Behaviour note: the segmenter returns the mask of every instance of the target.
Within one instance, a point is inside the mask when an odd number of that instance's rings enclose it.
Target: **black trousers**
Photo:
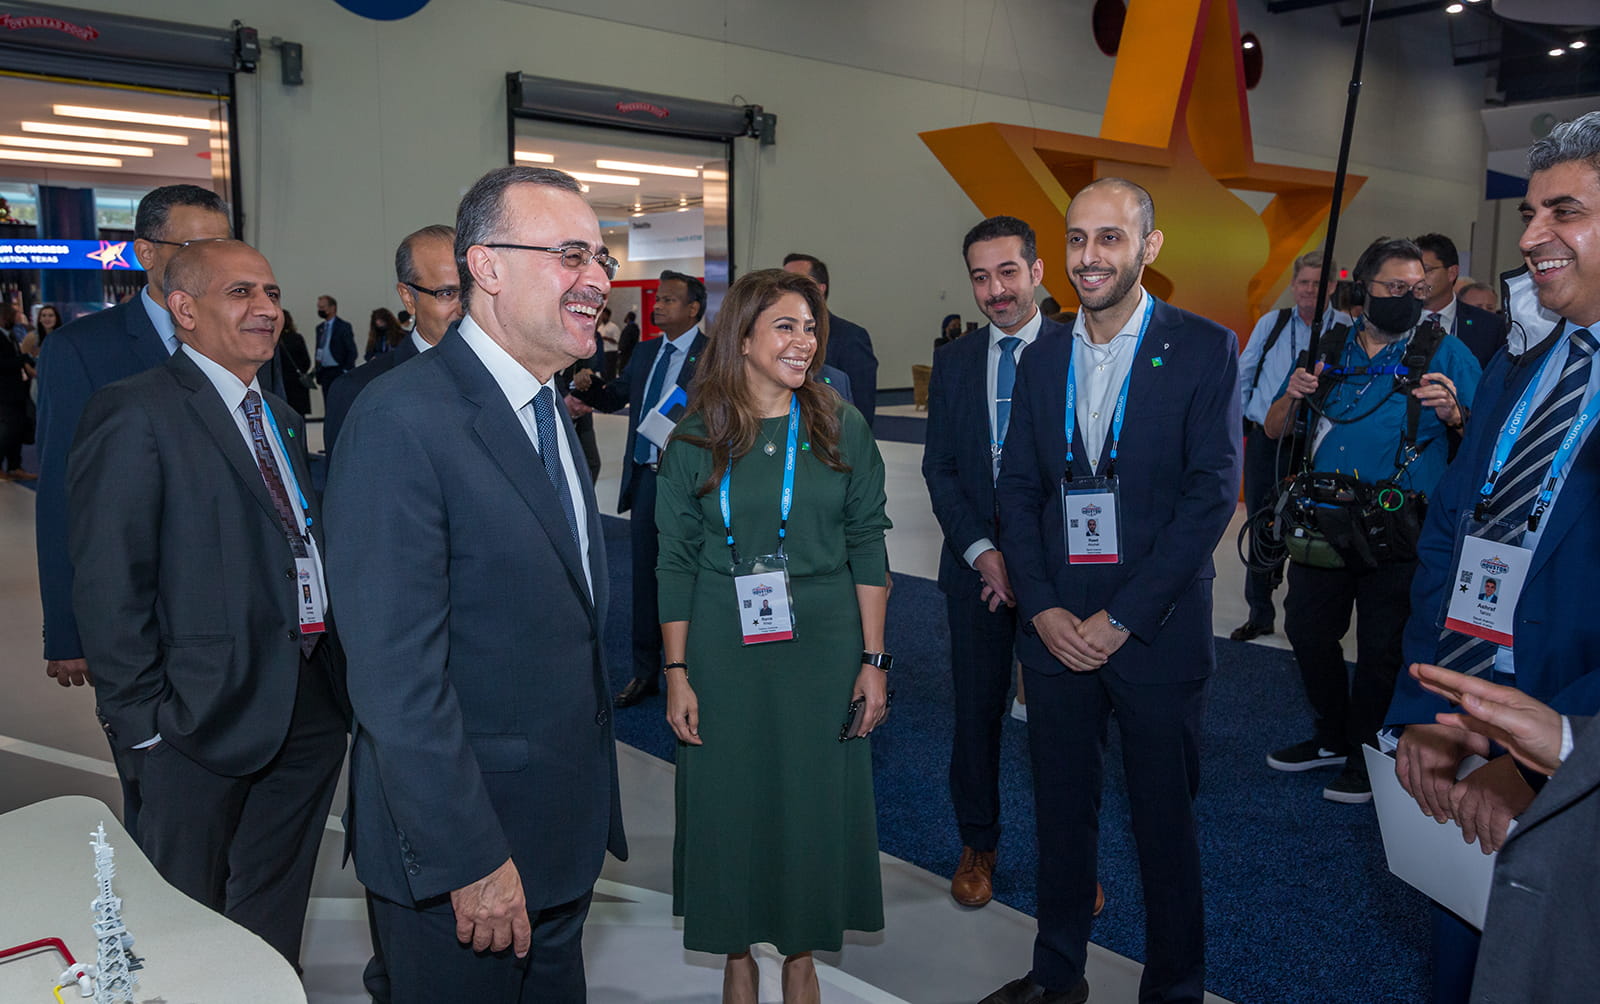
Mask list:
[[[1138,1000],[1143,1004],[1200,1004],[1204,996],[1204,915],[1194,802],[1200,782],[1199,741],[1208,681],[1204,679],[1163,684],[1134,684],[1108,672],[1042,674],[1025,665],[1029,740],[1034,784],[1039,854],[1037,921],[1032,979],[1052,991],[1069,991],[1083,975],[1096,890],[1099,822],[1106,729],[1113,712],[1118,725],[1145,906],[1146,958]]]
[[[1383,723],[1400,665],[1403,631],[1410,612],[1409,598],[1414,562],[1383,564],[1372,570],[1321,569],[1290,563],[1285,607],[1286,629],[1315,719],[1314,738],[1321,746],[1347,753],[1356,770],[1365,769],[1359,746],[1371,740]],[[1349,628],[1352,612],[1357,612],[1357,660],[1353,676],[1349,673],[1340,641]]]
[[[28,420],[27,415],[27,402],[25,398],[16,402],[0,403],[0,470],[12,471],[21,470],[21,450],[27,437]],[[10,337],[5,333],[0,331],[0,337]]]
[[[659,541],[654,514],[657,490],[657,472],[647,465],[634,464],[635,479],[630,524],[632,559],[632,630],[633,678],[647,683],[657,680],[663,661],[663,648],[658,611],[658,589],[656,575]]]
[[[323,667],[302,661],[293,717],[282,748],[267,766],[245,778],[218,775],[163,741],[148,752],[135,751],[142,802],[138,824],[137,842],[164,878],[186,894],[260,936],[297,966],[316,856],[346,748],[346,726]]]
[[[1279,451],[1280,441],[1269,438],[1259,424],[1251,422],[1248,427],[1245,443],[1243,470],[1243,493],[1247,514],[1252,514],[1271,503],[1275,495],[1277,486],[1288,473],[1293,445],[1286,440]],[[1283,580],[1283,570],[1281,561],[1275,569],[1262,572],[1247,569],[1245,595],[1249,609],[1249,622],[1263,626],[1276,626],[1276,612],[1272,596],[1277,584]]]
[[[592,412],[572,421],[583,453],[592,485],[598,478],[602,464],[594,429],[594,420]]]
[[[975,592],[946,597],[950,636],[954,707],[954,730],[949,776],[951,796],[963,845],[979,851],[994,851],[1001,834],[999,779],[1001,737],[1010,685],[1017,620],[1015,609],[1002,605],[992,614]]]
[[[388,971],[392,1004],[436,1004],[471,1001],[486,1004],[583,1004],[587,996],[582,954],[582,931],[593,893],[564,904],[530,912],[532,943],[528,956],[519,960],[510,948],[499,952],[477,952],[457,940],[455,918],[448,894],[417,905],[398,904],[378,896],[371,897],[372,914]]]
[[[333,382],[346,372],[340,366],[319,366],[316,370],[315,378],[324,395],[324,411],[326,411],[326,395]]]

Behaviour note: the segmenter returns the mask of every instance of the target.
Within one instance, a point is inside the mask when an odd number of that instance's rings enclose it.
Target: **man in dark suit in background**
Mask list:
[[[407,310],[417,319],[413,331],[403,337],[394,349],[357,368],[333,383],[327,390],[323,449],[330,459],[344,421],[355,398],[378,377],[437,344],[449,327],[461,318],[461,300],[454,258],[454,227],[433,224],[406,236],[395,253],[396,289]]]
[[[870,426],[874,423],[878,362],[873,351],[871,339],[866,329],[835,314],[829,310],[826,363],[842,371],[848,376],[854,404]],[[783,260],[783,268],[787,271],[810,276],[821,287],[825,300],[829,292],[829,273],[826,265],[814,255],[790,252]]]
[[[315,860],[345,749],[346,714],[342,707],[342,658],[329,618],[320,551],[320,522],[303,447],[304,425],[281,398],[261,392],[256,371],[275,353],[281,318],[278,286],[266,259],[239,241],[204,241],[176,252],[161,280],[183,345],[167,363],[99,391],[86,406],[68,464],[69,539],[78,623],[109,739],[132,767],[143,796],[136,840],[168,883],[262,937],[292,964],[297,962]]]
[[[1600,441],[1579,417],[1600,408],[1600,337],[1600,172],[1593,166],[1600,154],[1600,112],[1558,126],[1529,149],[1529,190],[1521,209],[1526,227],[1519,243],[1542,308],[1563,320],[1551,335],[1515,361],[1502,350],[1484,375],[1460,451],[1433,492],[1420,540],[1403,647],[1404,664],[1431,663],[1510,685],[1565,714],[1594,716],[1600,708],[1600,621],[1592,615],[1593,573],[1600,550]],[[1492,852],[1504,841],[1508,822],[1528,807],[1535,793],[1504,753],[1458,781],[1458,765],[1472,751],[1456,731],[1434,723],[1446,704],[1401,675],[1385,723],[1403,727],[1395,753],[1399,780],[1428,816],[1458,822],[1465,837]],[[1465,569],[1456,567],[1464,515],[1492,524],[1474,527],[1474,536],[1531,552],[1518,562],[1527,570],[1514,609],[1499,603],[1510,645],[1439,628],[1439,615]],[[1439,1004],[1466,1000],[1479,937],[1472,927],[1436,905],[1432,912],[1434,999]],[[1551,471],[1567,429],[1580,432],[1566,463]],[[1496,477],[1490,478],[1503,440],[1511,440]],[[1513,436],[1510,417],[1521,410],[1526,415]],[[1547,483],[1553,491],[1548,503],[1538,501]],[[1511,592],[1502,576],[1501,594]]]
[[[225,239],[232,235],[228,207],[212,190],[185,184],[160,187],[143,197],[136,212],[134,250],[147,275],[147,286],[137,298],[72,322],[47,339],[41,352],[36,437],[41,458],[36,503],[36,542],[43,615],[45,672],[63,686],[93,682],[72,609],[73,572],[67,545],[66,471],[68,455],[81,413],[91,396],[105,385],[165,363],[179,345],[160,276],[171,256],[186,242]],[[123,788],[123,820],[130,833],[137,834],[138,791],[115,743],[111,746]]]
[[[396,1004],[462,1000],[582,1002],[585,992],[581,931],[606,850],[625,858],[610,711],[602,654],[608,582],[599,514],[553,376],[593,350],[594,326],[617,264],[603,249],[597,219],[569,175],[518,165],[489,172],[468,191],[457,214],[456,261],[467,314],[436,347],[370,388],[353,405],[327,491],[331,580],[349,586],[339,608],[357,726],[350,771],[349,834],[358,876],[369,891]]]
[[[934,512],[944,535],[937,583],[946,596],[954,687],[955,727],[949,774],[951,797],[962,841],[961,856],[952,881],[951,894],[963,906],[982,907],[992,898],[992,878],[1001,828],[999,781],[1001,732],[1011,680],[1017,621],[1006,561],[999,549],[994,487],[1009,420],[1018,359],[1041,333],[1061,332],[1068,338],[1071,330],[1047,318],[1034,302],[1035,288],[1044,275],[1033,229],[1021,219],[998,215],[982,221],[966,234],[962,247],[977,306],[991,321],[980,337],[957,339],[936,350],[929,392],[928,425],[922,468]]]
[[[579,372],[571,386],[575,398],[601,412],[615,412],[628,407],[628,428],[625,442],[618,512],[631,512],[630,529],[633,577],[632,632],[633,667],[630,680],[613,700],[617,708],[631,707],[660,692],[662,653],[655,570],[659,546],[655,521],[656,475],[661,446],[638,431],[643,418],[680,388],[689,388],[706,340],[701,328],[707,301],[704,283],[698,278],[674,271],[661,273],[651,321],[663,331],[663,337],[640,343],[617,379],[605,381],[588,372]]]
[[[1019,366],[999,482],[1000,540],[1023,628],[1018,646],[1024,669],[1039,842],[1038,925],[1032,972],[986,997],[986,1004],[1079,1004],[1089,996],[1083,969],[1095,897],[1103,739],[1112,711],[1118,724],[1146,910],[1147,953],[1139,1000],[1199,1004],[1204,994],[1204,921],[1194,801],[1199,786],[1199,731],[1214,654],[1212,639],[1212,554],[1236,506],[1240,464],[1237,340],[1226,328],[1158,301],[1142,288],[1139,278],[1163,246],[1148,192],[1129,180],[1098,179],[1074,197],[1066,214],[1068,273],[1083,306],[1069,334],[1040,335]],[[1089,539],[1081,523],[1097,517],[1100,535]]]
[[[1455,335],[1470,349],[1482,368],[1486,366],[1508,339],[1502,317],[1456,299],[1455,288],[1460,271],[1458,249],[1449,237],[1435,232],[1418,236],[1414,241],[1422,251],[1425,277],[1429,287],[1428,298],[1424,301],[1423,320],[1440,323],[1447,333]]]
[[[338,303],[331,295],[318,296],[317,307],[318,316],[323,319],[316,327],[317,342],[314,361],[316,365],[316,379],[324,394],[325,408],[327,392],[333,382],[356,367],[358,356],[351,325],[337,315]]]

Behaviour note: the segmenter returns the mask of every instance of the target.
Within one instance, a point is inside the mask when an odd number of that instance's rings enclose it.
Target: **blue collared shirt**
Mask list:
[[[697,324],[678,336],[666,340],[674,349],[666,363],[665,379],[662,384],[662,399],[671,394],[677,384],[690,349],[700,329]],[[655,367],[662,365],[661,356],[662,350],[658,350],[651,369],[646,375],[645,392],[648,390]],[[641,420],[651,410],[661,403],[657,401],[642,401],[643,409],[640,416]],[[650,463],[660,462],[660,451],[652,444],[651,449]]]
[[[1269,353],[1263,357],[1270,334],[1277,321],[1279,312],[1275,310],[1267,313],[1258,320],[1240,357],[1238,369],[1243,418],[1261,425],[1276,396],[1271,392],[1285,384],[1300,354],[1309,346],[1310,325],[1292,310],[1290,320]],[[1353,323],[1348,315],[1328,307],[1325,312],[1322,330],[1325,334],[1333,325]],[[1258,363],[1260,367],[1259,381],[1254,380]]]
[[[1318,418],[1311,465],[1316,471],[1344,473],[1370,484],[1395,477],[1396,458],[1406,425],[1406,398],[1394,390],[1393,367],[1402,362],[1409,335],[1369,357],[1355,330],[1349,335],[1340,365],[1350,373],[1336,384],[1324,401],[1324,411],[1335,420],[1360,419],[1347,425]],[[1418,454],[1399,480],[1400,488],[1432,493],[1448,462],[1445,428],[1432,408],[1423,407],[1419,421],[1416,447]],[[1428,368],[1452,379],[1460,406],[1470,410],[1482,370],[1469,349],[1458,338],[1443,338]],[[1279,397],[1287,391],[1287,376],[1279,388]]]
[[[143,307],[161,339],[165,349],[169,356],[177,350],[179,341],[176,335],[175,323],[166,307],[155,300],[150,294],[148,284],[141,292],[141,300]]]
[[[337,319],[336,315],[329,315],[324,322],[324,332],[320,338],[316,351],[316,361],[320,367],[337,367],[339,364],[331,349],[331,344],[334,331],[334,325]]]

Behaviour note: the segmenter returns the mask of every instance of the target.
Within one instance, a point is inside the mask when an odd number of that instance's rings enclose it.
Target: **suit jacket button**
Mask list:
[[[600,726],[604,726],[610,718],[607,710],[601,710],[595,717],[595,723]]]
[[[299,632],[291,630],[286,633],[287,640],[296,641],[299,637]]]
[[[285,577],[291,580],[295,578],[295,570],[292,568],[285,570]]]
[[[420,874],[421,870],[419,866],[415,864],[410,864],[406,870],[408,874],[414,877]]]

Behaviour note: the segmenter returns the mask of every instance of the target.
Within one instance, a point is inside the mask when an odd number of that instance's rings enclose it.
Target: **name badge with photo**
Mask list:
[[[315,634],[326,630],[325,623],[326,599],[321,572],[318,562],[312,557],[296,558],[296,585],[300,627],[303,634]]]
[[[1520,533],[1504,540],[1501,533],[1484,533],[1484,526],[1478,525],[1475,532],[1462,532],[1458,537],[1453,576],[1440,627],[1508,647],[1513,644],[1514,615],[1533,555],[1532,549],[1517,545]],[[1469,513],[1463,523],[1473,523]]]
[[[796,626],[788,579],[786,556],[778,554],[762,556],[734,565],[732,569],[736,592],[737,608],[743,643],[747,645],[795,639]]]
[[[1064,536],[1069,564],[1118,564],[1122,561],[1119,534],[1120,514],[1118,479],[1114,477],[1096,477],[1076,480],[1064,479],[1061,486]]]

